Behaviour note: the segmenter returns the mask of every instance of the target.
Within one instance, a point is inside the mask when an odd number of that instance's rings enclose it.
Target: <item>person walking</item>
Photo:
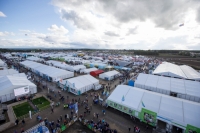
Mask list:
[[[128,129],[130,133],[131,129],[131,128],[129,127]]]
[[[52,107],[51,110],[51,114],[55,112],[54,111]]]
[[[105,110],[103,108],[102,112],[105,116]]]
[[[60,121],[62,121],[62,115],[60,115]]]
[[[24,117],[22,120],[22,125],[26,124],[25,123]]]
[[[16,119],[15,124],[18,125],[19,121],[20,120]]]

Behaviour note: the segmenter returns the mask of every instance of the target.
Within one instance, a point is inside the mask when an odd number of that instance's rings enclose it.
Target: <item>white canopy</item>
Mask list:
[[[17,71],[13,69],[6,69],[4,70],[0,70],[0,76],[12,75],[13,74],[18,74],[18,71]]]
[[[6,65],[0,58],[0,67],[5,66]]]
[[[99,80],[98,80],[90,75],[85,75],[77,77],[76,77],[69,79],[61,81],[62,86],[70,87],[71,89],[70,91],[75,94],[78,94],[78,91],[80,91],[80,93],[83,93],[92,89],[96,86],[99,85]]]
[[[74,76],[74,74],[75,73],[71,72],[57,68],[45,65],[31,61],[25,61],[20,63],[28,68],[30,68],[33,72],[38,73],[39,71],[40,76],[44,76],[45,75],[52,78],[53,82],[54,81],[57,79],[64,79],[69,78]]]
[[[187,80],[174,78],[154,75],[140,73],[135,82],[135,87],[152,91],[168,95],[170,95],[170,92],[176,93],[178,94],[177,97],[193,101],[200,102],[200,82],[196,81]]]
[[[8,76],[5,76],[0,78],[0,100],[1,98],[2,102],[5,102],[11,100],[15,98],[14,93],[14,89],[17,89],[25,86],[29,86],[29,90],[31,91],[31,94],[37,93],[37,86],[31,82],[25,77]]]
[[[84,69],[79,72],[82,73],[88,74],[92,71],[98,70],[98,69],[94,67],[95,68]]]
[[[164,62],[158,66],[154,71],[153,74],[162,75],[173,77],[188,79],[196,80],[200,80],[200,73],[199,73],[195,70],[189,66],[185,65],[179,66],[168,62]]]
[[[115,70],[107,72],[106,72],[99,75],[99,78],[103,79],[110,80],[114,79],[114,76],[121,74],[117,71]]]
[[[186,127],[188,123],[189,124],[194,126],[200,128],[199,117],[200,119],[200,103],[197,103],[181,99],[176,98],[161,94],[144,90],[138,88],[125,85],[118,85],[108,98],[107,101],[111,101],[136,111],[141,112],[142,108],[144,108],[154,112],[157,113],[157,119],[159,119],[163,121],[168,120],[168,122],[170,122],[174,125],[178,126],[177,123]],[[124,100],[122,100],[123,95],[124,96]]]
[[[68,70],[74,72],[74,71],[78,71],[84,69],[85,69],[87,68],[83,65],[76,65],[72,66],[67,64],[63,62],[56,61],[52,60],[47,61],[48,64],[54,64],[52,65],[62,69]]]
[[[36,61],[42,61],[43,59],[33,56],[29,57],[25,60]]]

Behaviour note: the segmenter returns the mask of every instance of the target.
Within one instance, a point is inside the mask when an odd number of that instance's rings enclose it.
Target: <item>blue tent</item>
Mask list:
[[[133,80],[129,80],[128,83],[129,86],[134,86],[134,81]]]

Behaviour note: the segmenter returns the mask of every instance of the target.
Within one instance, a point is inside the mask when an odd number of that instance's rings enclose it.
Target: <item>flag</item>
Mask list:
[[[122,101],[125,101],[125,98],[123,94]]]
[[[185,23],[179,25],[180,27],[185,25],[183,24]]]
[[[143,102],[142,100],[142,106],[145,107],[144,103]]]
[[[78,113],[78,104],[77,101],[74,105],[75,112]]]

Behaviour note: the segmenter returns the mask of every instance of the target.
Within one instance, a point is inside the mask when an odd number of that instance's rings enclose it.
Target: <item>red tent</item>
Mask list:
[[[91,71],[90,74],[91,75],[95,77],[100,75],[99,74],[103,73],[105,71],[101,70],[95,70],[97,71]]]

